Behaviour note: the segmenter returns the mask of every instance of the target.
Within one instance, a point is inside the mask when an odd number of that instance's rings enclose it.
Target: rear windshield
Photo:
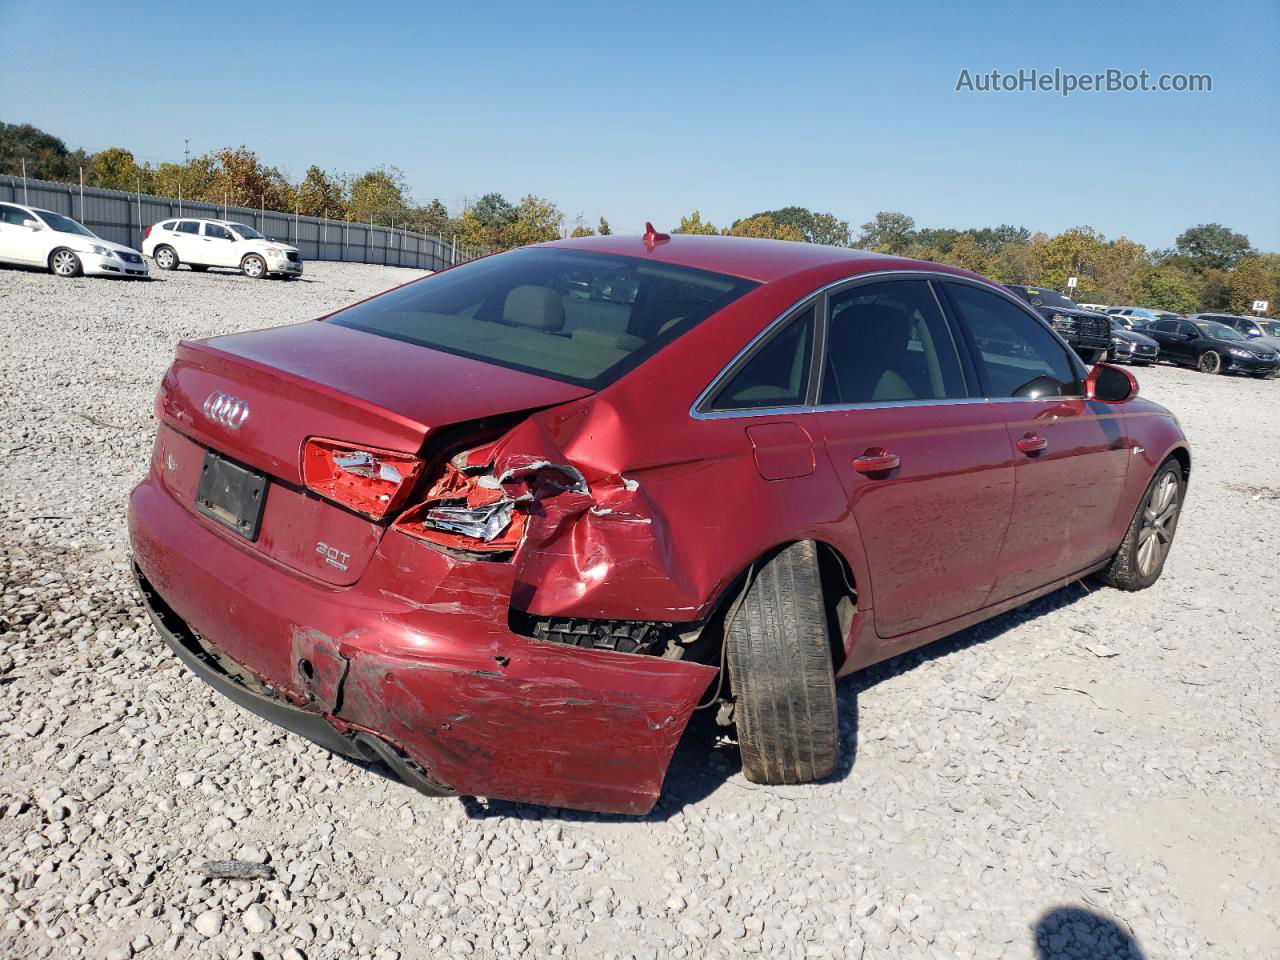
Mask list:
[[[327,322],[597,389],[612,382],[701,321],[757,286],[753,281],[629,257],[542,248],[524,248],[475,261],[358,304],[328,318]]]

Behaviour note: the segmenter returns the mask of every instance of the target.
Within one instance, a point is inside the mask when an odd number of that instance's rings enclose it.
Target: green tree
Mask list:
[[[760,214],[737,222],[724,233],[729,236],[761,238],[803,242],[805,238],[801,229],[793,223],[778,223],[768,214]]]
[[[590,227],[586,225],[583,217],[580,214],[575,221],[575,225],[568,236],[575,238],[587,237],[596,235],[596,231]]]
[[[987,275],[991,272],[996,260],[996,254],[982,248],[978,243],[973,233],[965,232],[956,237],[945,254],[942,261],[982,275]]]
[[[860,235],[853,245],[860,248],[888,254],[900,254],[905,252],[910,244],[915,226],[914,220],[904,213],[891,211],[887,212],[882,211],[876,214],[873,220],[862,224]]]
[[[565,216],[552,201],[532,195],[526,195],[516,209],[516,218],[501,234],[501,248],[506,249],[559,239]]]
[[[1253,253],[1247,236],[1235,232],[1219,223],[1197,225],[1181,233],[1175,240],[1177,252],[1190,258],[1199,269],[1215,268],[1230,269],[1236,266],[1239,262]]]
[[[1267,269],[1267,260],[1261,257],[1254,256],[1242,259],[1230,274],[1230,294],[1229,307],[1232,313],[1241,314],[1248,314],[1252,312],[1252,303],[1257,300],[1264,300],[1269,302],[1269,311],[1273,314],[1277,312],[1277,301],[1280,290],[1277,290],[1277,273]]]
[[[78,179],[80,166],[88,167],[88,159],[83,150],[69,151],[64,141],[29,124],[11,124],[0,122],[0,173],[20,176],[25,160],[26,174],[31,179],[59,180],[70,181]]]
[[[694,210],[690,215],[681,218],[679,226],[673,233],[701,235],[717,235],[721,232],[710,223],[703,221],[698,210]]]
[[[605,236],[611,235],[612,231],[608,221],[604,217],[600,217],[597,230],[600,236]]]
[[[326,216],[342,220],[347,214],[346,189],[341,177],[327,173],[317,166],[312,164],[307,170],[306,174],[296,190],[298,209],[302,215],[320,217]]]
[[[371,220],[379,224],[405,223],[408,218],[409,203],[407,197],[407,188],[403,174],[398,168],[382,166],[369,171],[352,181],[349,196],[349,215],[352,220],[366,223]]]
[[[436,197],[425,205],[410,210],[408,220],[412,230],[441,238],[460,232],[444,203]]]
[[[1161,265],[1153,265],[1146,270],[1139,287],[1139,301],[1146,306],[1168,310],[1179,313],[1194,313],[1198,304],[1197,291],[1185,272],[1173,267]]]
[[[1102,237],[1089,226],[1070,228],[1050,238],[1044,246],[1040,259],[1041,273],[1040,283],[1057,290],[1066,289],[1067,279],[1071,276],[1077,276],[1081,289],[1089,289],[1096,286],[1096,274],[1102,246]]]
[[[124,148],[112,147],[96,153],[85,175],[86,184],[111,189],[134,191],[138,189],[143,170],[136,162],[133,154]],[[148,174],[147,183],[143,186],[149,191],[152,187],[151,178]]]

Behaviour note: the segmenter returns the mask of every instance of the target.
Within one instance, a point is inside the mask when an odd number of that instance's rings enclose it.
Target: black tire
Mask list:
[[[160,245],[155,248],[152,255],[153,260],[159,269],[172,271],[177,269],[181,263],[175,249],[167,245]]]
[[[265,279],[267,276],[267,266],[264,258],[257,254],[248,254],[241,261],[240,269],[243,275],[252,279]]]
[[[1200,372],[1208,374],[1214,374],[1223,372],[1221,356],[1216,350],[1207,350],[1197,358],[1196,367]]]
[[[49,271],[58,277],[71,278],[82,276],[83,271],[82,264],[78,256],[72,251],[65,248],[58,248],[51,252],[48,262]]]
[[[1173,542],[1185,492],[1185,479],[1180,462],[1172,458],[1163,463],[1156,472],[1146,489],[1119,549],[1101,575],[1104,582],[1115,588],[1128,591],[1136,591],[1152,586],[1159,578]],[[1152,536],[1156,539],[1159,552],[1151,564],[1144,556],[1143,546]],[[1161,502],[1170,485],[1173,491],[1172,512],[1168,513],[1167,505]],[[1168,514],[1162,522],[1154,523],[1153,518]],[[1144,538],[1144,532],[1149,529],[1156,531]]]
[[[776,551],[757,571],[725,636],[728,677],[735,696],[734,714],[744,774],[751,782],[772,784],[797,783],[818,780],[832,772],[838,757],[838,722],[830,629],[824,603],[816,544],[803,540]]]
[[[190,269],[195,272],[204,272],[209,269],[208,265],[190,264]]]

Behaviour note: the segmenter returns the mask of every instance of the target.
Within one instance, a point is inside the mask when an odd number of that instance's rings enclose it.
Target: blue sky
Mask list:
[[[1035,3],[700,3],[464,4],[293,4],[241,18],[206,3],[78,5],[52,29],[46,4],[0,0],[0,35],[8,38],[0,65],[0,120],[33,123],[89,150],[125,145],[146,159],[181,159],[185,137],[194,153],[245,143],[296,178],[311,164],[354,173],[385,162],[402,168],[418,200],[439,196],[452,207],[488,191],[547,196],[573,218],[607,216],[617,232],[639,231],[646,218],[668,228],[694,207],[717,225],[772,207],[795,204],[835,213],[856,227],[879,210],[904,210],[921,225],[965,227],[1012,223],[1053,232],[1081,223],[1160,248],[1191,224],[1218,221],[1246,233],[1258,248],[1280,251],[1280,5],[1273,0],[1220,4],[1074,3],[1055,10]],[[956,93],[959,73],[1034,69],[1090,73],[1107,69],[1213,75],[1212,93]]]

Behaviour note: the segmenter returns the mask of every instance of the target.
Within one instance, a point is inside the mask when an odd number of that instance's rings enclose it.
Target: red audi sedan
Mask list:
[[[533,246],[458,266],[309,322],[179,344],[155,403],[159,427],[149,474],[131,495],[129,522],[138,580],[162,637],[189,668],[233,701],[339,753],[384,763],[406,782],[430,794],[458,793],[641,815],[656,803],[671,755],[694,710],[705,707],[736,731],[745,776],[760,783],[804,782],[829,775],[839,754],[835,678],[981,621],[1092,573],[1119,589],[1142,589],[1158,579],[1173,539],[1190,469],[1189,447],[1173,415],[1141,398],[1129,373],[1102,363],[1089,371],[1033,308],[989,280],[950,267],[825,246],[749,239],[656,234],[599,237]]]

